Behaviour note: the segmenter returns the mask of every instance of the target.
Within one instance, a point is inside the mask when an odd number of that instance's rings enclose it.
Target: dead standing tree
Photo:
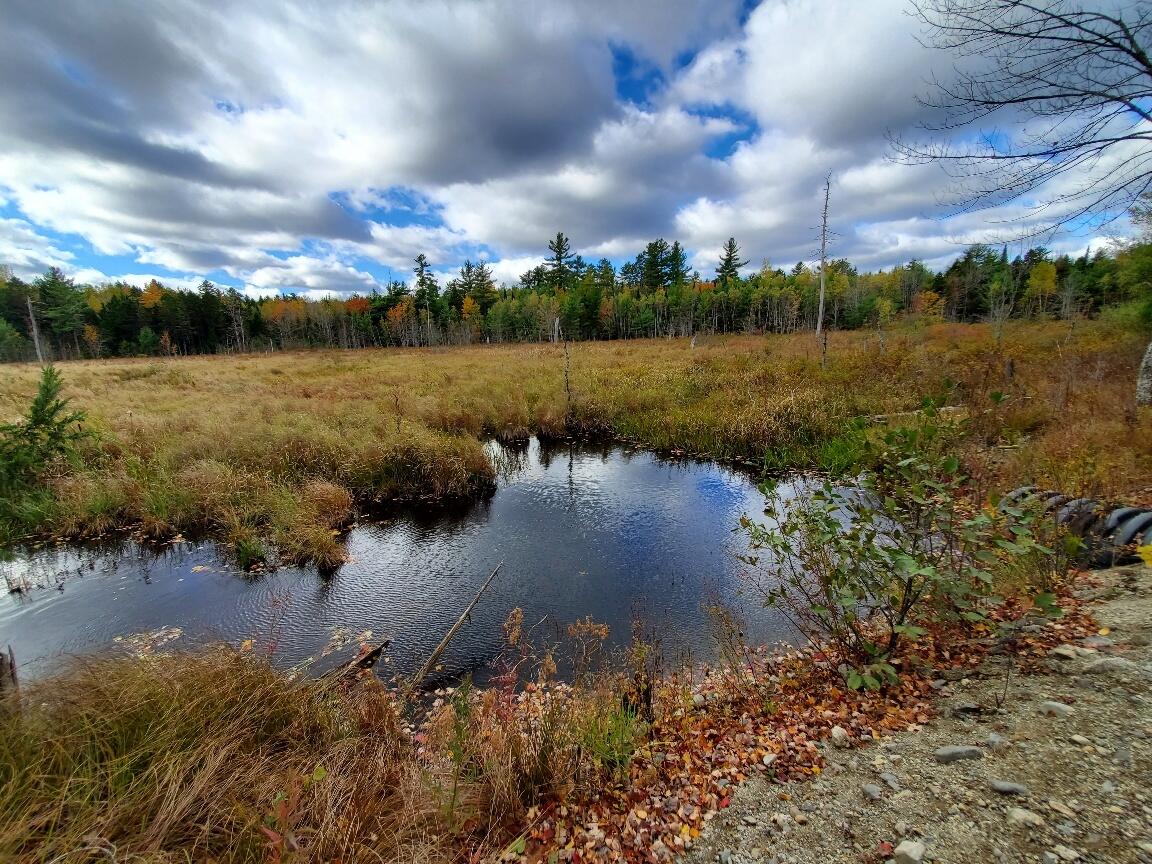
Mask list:
[[[936,135],[926,143],[893,140],[898,160],[914,164],[939,163],[955,182],[954,210],[963,213],[1011,203],[1017,214],[999,224],[1016,237],[1037,237],[1064,227],[1106,223],[1124,214],[1152,191],[1152,3],[1111,0],[1081,5],[1063,0],[913,0],[914,13],[926,27],[927,43],[956,55],[960,62],[947,80],[936,79],[933,94],[922,101],[938,120],[924,129]],[[953,134],[966,129],[979,131],[974,143],[956,143]],[[1138,393],[1152,401],[1146,385]]]

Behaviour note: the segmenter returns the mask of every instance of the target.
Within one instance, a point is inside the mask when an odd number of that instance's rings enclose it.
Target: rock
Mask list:
[[[705,705],[705,697],[701,694],[698,693],[693,695],[692,700],[694,705],[698,707]]]
[[[930,686],[936,691],[943,690],[947,686],[948,682],[946,679],[940,678],[932,681]]]
[[[967,674],[966,670],[960,669],[949,669],[942,672],[942,677],[949,682],[954,682],[962,680],[966,677]]]
[[[1060,858],[1055,853],[1046,851],[1047,852],[1042,853],[1041,858],[1043,864],[1058,864]]]
[[[1030,793],[1029,789],[1024,785],[1004,780],[994,779],[990,781],[990,785],[993,790],[1001,794],[1007,795],[1028,796]]]
[[[1114,644],[1113,640],[1103,636],[1094,635],[1084,638],[1082,641],[1083,645],[1090,648],[1096,649],[1112,647]]]
[[[850,737],[845,729],[837,725],[832,728],[830,734],[831,743],[836,747],[841,748],[848,748],[851,744]]]
[[[716,859],[720,864],[732,864],[733,860],[733,854],[731,850],[726,849],[719,852]]]
[[[1101,675],[1114,673],[1145,672],[1137,664],[1127,658],[1117,657],[1106,657],[1091,664],[1084,669],[1085,674],[1094,675]]]
[[[1069,741],[1079,746],[1087,746],[1091,744],[1091,742],[1086,736],[1075,734],[1069,737]]]
[[[1044,716],[1052,716],[1060,718],[1067,718],[1073,711],[1073,707],[1057,701],[1045,701],[1038,706],[1038,713]]]
[[[1066,644],[1057,647],[1049,652],[1049,656],[1062,660],[1073,660],[1078,659],[1079,655],[1074,645]]]
[[[897,864],[921,864],[926,852],[926,847],[922,842],[911,840],[903,840],[895,849],[893,861]]]
[[[980,715],[983,711],[982,705],[974,703],[961,703],[951,708],[951,716],[958,718],[962,718]]]
[[[777,756],[774,754],[765,754],[762,758],[762,764],[765,766],[770,766],[777,760]]]
[[[1078,860],[1080,856],[1079,852],[1063,845],[1057,845],[1052,850],[1062,861],[1072,862]]]
[[[987,746],[994,751],[998,751],[1006,749],[1010,746],[1010,742],[1005,738],[997,733],[993,732],[989,734],[987,741]]]
[[[1031,811],[1019,807],[1008,810],[1007,818],[1010,824],[1027,827],[1040,827],[1045,824],[1045,820],[1037,814]]]
[[[934,757],[938,763],[946,764],[958,761],[972,759],[979,759],[983,758],[983,752],[979,747],[968,745],[949,745],[937,749],[934,753]]]
[[[879,778],[894,791],[899,792],[902,788],[899,780],[892,772],[881,772]]]
[[[880,787],[874,784],[866,783],[861,785],[861,791],[866,799],[874,801],[879,800],[882,796],[882,791]]]
[[[908,834],[910,829],[908,823],[903,820],[898,820],[893,827],[898,836],[902,837]]]
[[[1105,780],[1100,784],[1099,791],[1103,794],[1107,795],[1114,794],[1117,790],[1116,786],[1111,780]]]

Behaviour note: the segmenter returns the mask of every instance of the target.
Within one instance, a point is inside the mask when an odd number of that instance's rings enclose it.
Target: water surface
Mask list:
[[[663,460],[650,452],[572,444],[545,448],[534,440],[524,451],[493,449],[502,475],[492,498],[455,511],[407,512],[383,521],[362,521],[347,537],[350,561],[327,579],[311,568],[285,568],[254,578],[239,573],[212,543],[176,543],[154,550],[129,541],[102,547],[40,549],[0,566],[0,572],[33,585],[27,593],[0,598],[0,643],[12,643],[20,664],[33,674],[51,667],[62,655],[125,650],[124,636],[174,627],[172,647],[191,647],[202,642],[254,640],[254,651],[271,647],[276,661],[286,666],[318,657],[333,640],[371,630],[374,642],[391,637],[390,659],[398,671],[412,671],[427,656],[499,562],[502,570],[445,656],[444,675],[485,668],[500,651],[504,618],[516,606],[542,642],[559,639],[565,625],[587,615],[610,626],[612,646],[627,644],[634,619],[657,637],[667,661],[711,659],[716,649],[707,606],[719,602],[743,613],[747,638],[758,643],[788,636],[783,624],[744,589],[739,556],[748,550],[743,535],[735,530],[742,514],[761,516],[764,500],[748,474],[709,462]]]

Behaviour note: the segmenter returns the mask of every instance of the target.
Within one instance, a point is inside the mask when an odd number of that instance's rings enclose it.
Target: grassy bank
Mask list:
[[[838,727],[851,742],[866,742],[928,721],[932,713],[930,679],[943,668],[978,663],[985,640],[959,640],[956,632],[941,631],[905,660],[901,680],[880,691],[848,690],[824,653],[805,651],[775,656],[747,649],[704,676],[658,675],[638,690],[636,671],[590,674],[571,687],[546,681],[548,658],[518,664],[521,679],[505,674],[491,690],[443,692],[427,714],[371,678],[349,685],[290,677],[259,656],[221,648],[187,655],[78,661],[69,672],[26,688],[19,703],[0,701],[0,860],[63,864],[97,861],[170,862],[329,862],[666,861],[689,846],[741,782],[757,773],[781,780],[813,779],[823,771],[821,743]],[[1095,631],[1089,618],[1070,608],[1058,628],[1039,627],[1014,649],[1023,666],[1042,658],[1053,645]],[[568,631],[586,642],[593,627]]]
[[[990,326],[950,325],[832,334],[825,369],[811,335],[708,338],[691,348],[686,340],[571,345],[571,403],[566,396],[561,346],[483,346],[435,350],[388,350],[74,362],[60,366],[72,404],[88,411],[93,437],[83,444],[79,468],[59,471],[0,528],[4,545],[29,532],[83,538],[129,523],[157,539],[181,532],[211,531],[231,543],[245,559],[259,558],[270,539],[286,560],[338,563],[343,553],[334,532],[348,518],[353,501],[470,496],[489,488],[495,474],[482,446],[483,437],[596,433],[630,439],[644,446],[720,458],[771,462],[775,467],[834,466],[853,457],[852,418],[909,411],[952,379],[951,401],[968,407],[973,423],[973,454],[990,489],[1028,481],[1094,495],[1122,494],[1152,482],[1152,418],[1133,409],[1133,379],[1143,346],[1142,336],[1119,325],[1097,322],[1010,325],[999,348]],[[0,414],[15,418],[34,393],[39,371],[34,366],[0,366]]]

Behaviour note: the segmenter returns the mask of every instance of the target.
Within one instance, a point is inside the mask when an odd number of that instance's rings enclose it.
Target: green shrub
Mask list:
[[[958,460],[947,454],[947,447],[959,434],[958,425],[943,422],[934,403],[927,402],[916,425],[887,433],[871,461],[874,467],[863,474],[853,488],[840,488],[827,481],[786,498],[775,483],[764,486],[770,527],[745,518],[741,521],[757,554],[744,559],[766,573],[759,585],[766,604],[781,610],[808,639],[829,644],[850,667],[848,685],[875,687],[896,676],[890,659],[904,640],[916,640],[935,622],[983,619],[982,604],[989,596],[996,575],[1007,563],[1027,561],[1033,568],[1053,553],[1036,540],[1025,512],[1002,513],[972,505],[964,496],[966,480]]]

